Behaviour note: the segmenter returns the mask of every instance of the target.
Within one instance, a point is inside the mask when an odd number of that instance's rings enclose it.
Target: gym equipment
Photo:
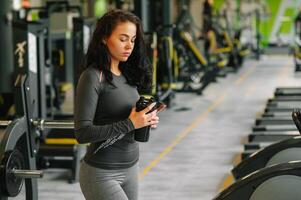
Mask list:
[[[37,199],[37,183],[33,178],[40,178],[43,176],[43,172],[39,170],[36,170],[35,157],[36,152],[34,148],[35,144],[31,143],[30,137],[35,137],[36,131],[34,130],[42,130],[46,128],[74,128],[74,123],[70,121],[55,121],[35,120],[33,121],[25,115],[23,117],[10,121],[0,121],[1,126],[0,133],[0,155],[1,159],[0,172],[0,199],[4,200],[8,197],[15,197],[20,193],[23,183],[23,179],[25,179],[26,195],[26,199]],[[21,79],[21,85],[20,89],[25,89],[23,85],[28,85],[28,81],[24,75]],[[24,98],[29,98],[25,92],[22,91]],[[24,109],[28,110],[29,106],[24,104]]]
[[[297,95],[300,90],[299,88],[277,88],[275,92],[275,99],[269,99],[265,110],[265,114],[260,118],[256,119],[255,125],[253,128],[254,131],[296,131],[296,127],[293,125],[293,121],[291,119],[290,114],[295,108],[299,108],[301,105],[298,100],[300,100],[299,96]]]
[[[277,102],[269,102],[267,103],[267,107],[271,108],[275,107],[278,108],[276,107],[281,108],[286,108],[290,109],[295,108],[299,108],[301,107],[301,103],[297,101],[291,101],[287,102],[283,101],[279,101]]]
[[[275,96],[301,96],[301,88],[299,87],[278,87],[280,88],[276,88],[274,95],[275,93]]]
[[[15,103],[17,119],[10,121],[1,121],[0,134],[0,169],[1,173],[0,180],[0,199],[5,200],[9,197],[17,196],[21,189],[24,177],[25,178],[26,198],[34,200],[38,199],[37,188],[37,182],[34,178],[42,176],[42,171],[36,171],[36,161],[35,157],[37,152],[36,133],[30,125],[30,120],[34,118],[39,112],[37,104],[37,88],[38,83],[37,76],[37,62],[35,53],[36,53],[40,43],[38,36],[43,33],[43,28],[38,24],[28,24],[13,22],[13,42],[15,49],[14,57],[17,62],[14,62],[15,74]],[[13,171],[15,170],[26,170],[24,171]],[[31,79],[31,81],[25,81]]]
[[[205,55],[209,63],[213,63],[216,59],[220,59],[225,57],[226,55],[231,53],[232,49],[232,44],[229,37],[228,36],[225,32],[220,33],[215,29],[211,28],[213,29],[209,29],[209,30],[206,34],[204,45]],[[224,67],[225,66],[230,63],[228,58],[224,60],[225,64],[219,67],[223,67],[223,71],[226,71]],[[231,65],[233,66],[231,67],[235,66],[237,65]]]
[[[65,129],[50,129],[45,136],[41,139],[40,144],[39,151],[37,157],[38,166],[41,168],[61,168],[70,169],[69,183],[73,183],[78,181],[79,177],[79,169],[80,161],[84,154],[86,150],[86,146],[78,144],[74,136],[74,131],[71,129],[67,130]],[[81,71],[80,65],[83,63],[83,57],[86,53],[95,23],[95,19],[85,18],[80,17],[78,18],[73,18],[73,25],[72,36],[71,40],[73,48],[73,63],[75,63],[73,72],[74,72],[73,84],[75,88]],[[68,115],[60,113],[53,116],[53,120],[70,120],[74,117],[72,114]]]
[[[301,185],[301,161],[293,161],[291,162],[279,164],[264,168],[240,179],[213,198],[213,200],[235,200],[239,199],[250,200],[299,200],[301,193],[300,189]]]
[[[290,115],[290,113],[288,112],[278,112],[268,111],[266,112],[265,112],[261,115],[264,117],[286,117]]]
[[[212,82],[215,81],[216,76],[219,70],[217,67],[210,65],[202,54],[198,49],[194,43],[191,36],[188,32],[184,32],[176,29],[175,34],[175,48],[177,52],[179,63],[179,74],[178,81],[183,83],[183,86],[179,90],[181,91],[196,92],[201,95],[202,91]]]
[[[266,115],[260,118],[256,118],[255,126],[253,127],[253,131],[295,131],[296,127],[294,126],[293,121],[288,115],[288,113],[292,113],[292,112],[295,108],[299,108],[301,105],[299,102],[291,101],[285,102],[287,101],[277,101],[273,102],[269,101],[265,110]]]
[[[280,125],[274,124],[276,125],[265,125],[253,126],[252,130],[255,131],[275,131],[279,132],[286,131],[294,131],[298,129],[293,125]]]
[[[199,95],[207,87],[209,83],[214,82],[219,71],[225,64],[223,60],[216,60],[215,63],[209,63],[202,52],[199,49],[196,44],[192,31],[187,32],[187,27],[189,27],[189,23],[194,23],[189,19],[191,19],[190,14],[188,11],[187,6],[183,6],[181,12],[178,17],[176,23],[176,27],[174,30],[174,44],[176,52],[177,57],[176,58],[178,62],[176,67],[179,73],[177,82],[179,83],[177,87],[178,91],[189,92],[197,92]]]
[[[35,163],[35,159],[33,150],[29,140],[30,139],[30,135],[28,131],[29,127],[28,128],[27,120],[23,117],[12,122],[5,126],[2,125],[0,131],[0,159],[0,200],[7,200],[8,197],[13,197],[17,196],[20,192],[22,188],[23,184],[23,179],[25,179],[26,195],[26,199],[37,200],[37,182],[34,178],[39,178],[43,176],[43,172],[36,170]]]
[[[295,109],[292,113],[292,118],[299,132],[300,134],[301,132],[301,114],[300,110]]]
[[[172,19],[170,14],[171,6],[171,2],[166,0],[162,1],[156,0],[149,1],[147,0],[145,1],[134,1],[134,13],[142,19],[142,23],[144,31],[144,38],[146,46],[146,52],[148,57],[151,62],[153,69],[153,88],[149,91],[140,91],[141,94],[145,96],[150,96],[154,97],[157,101],[161,101],[165,103],[168,107],[172,106],[172,102],[175,96],[175,84],[177,72],[173,67],[174,50],[173,43],[173,38],[172,38],[174,26],[171,24]],[[157,12],[152,12],[155,10]]]
[[[301,160],[301,157],[298,155],[301,155],[301,136],[297,136],[275,143],[261,143],[262,145],[257,144],[257,148],[254,143],[248,144],[250,146],[245,146],[246,150],[254,148],[262,149],[254,153],[237,165],[232,171],[232,173],[236,179],[238,179],[248,174],[261,168],[275,164],[282,163],[295,160]],[[297,127],[301,130],[301,115],[299,110],[295,110],[292,114],[293,121]]]
[[[46,95],[44,77],[45,70],[44,65],[45,59],[44,55],[45,31],[45,24],[33,22],[15,21],[13,25],[14,31],[14,43],[20,53],[15,54],[15,79],[19,81],[21,77],[26,75],[28,77],[29,101],[28,103],[22,97],[20,92],[15,94],[15,100],[16,114],[13,119],[15,119],[26,114],[22,109],[24,104],[29,104],[28,109],[32,114],[27,114],[34,116],[29,119],[49,119],[46,113],[48,106],[45,101]],[[73,130],[68,131],[72,134],[72,137],[66,138],[65,129],[58,130],[61,132],[56,131],[59,138],[52,138],[54,129],[36,129],[36,132],[35,136],[30,138],[32,147],[37,159],[39,168],[52,167],[68,168],[71,171],[70,182],[78,181],[78,174],[79,162],[83,154],[86,147],[82,145],[78,145],[73,135]],[[19,49],[20,44],[25,44],[25,48]],[[57,155],[53,155],[57,152]]]
[[[270,99],[268,99],[268,103],[275,102],[280,102],[285,101],[283,102],[288,101],[286,102],[293,101],[299,101],[301,100],[301,96],[296,95],[294,96],[275,96],[274,98]]]
[[[252,133],[248,135],[248,142],[263,142],[274,141],[278,141],[290,138],[296,136],[300,135],[301,134],[297,131],[255,131],[257,132],[252,132]]]
[[[264,167],[280,163],[296,160],[301,160],[301,136],[298,136],[267,146],[259,151],[257,151],[248,157],[243,160],[236,166],[232,169],[232,173],[235,178],[238,179]]]
[[[241,39],[241,29],[235,30],[233,34],[230,25],[228,14],[228,10],[224,10],[224,12],[222,13],[218,13],[215,18],[216,18],[212,25],[215,32],[217,36],[218,41],[217,39],[218,44],[223,44],[224,48],[223,49],[222,47],[220,52],[225,53],[227,53],[229,57],[229,61],[228,66],[233,68],[234,71],[237,71],[240,66],[242,65],[244,57],[248,55],[249,53],[247,46],[243,46],[240,41]]]
[[[40,52],[44,54],[44,59],[41,60],[44,72],[44,80],[43,87],[44,92],[43,101],[46,107],[45,110],[44,118],[49,117],[53,117],[56,115],[65,115],[62,111],[61,106],[64,102],[66,90],[71,87],[69,85],[74,82],[73,43],[73,25],[72,20],[76,17],[81,17],[81,8],[76,5],[70,5],[68,1],[47,1],[45,6],[41,7],[33,7],[25,9],[25,17],[20,19],[28,23],[29,16],[34,15],[39,16],[33,21],[44,24],[48,27],[45,32],[44,43],[44,48],[39,50]]]
[[[40,178],[43,176],[43,172],[39,170],[36,170],[35,157],[36,152],[34,148],[35,144],[32,143],[30,138],[35,137],[35,129],[41,130],[47,128],[74,128],[74,122],[36,120],[32,121],[26,115],[12,121],[0,121],[1,130],[0,131],[0,175],[0,199],[5,200],[9,197],[15,197],[20,193],[23,183],[23,179],[25,179],[26,195],[26,199],[37,199],[37,183],[35,178]],[[23,75],[20,80],[19,84],[20,84],[18,91],[22,89],[28,88],[28,82]],[[24,108],[27,114],[29,105],[24,105]],[[25,99],[29,98],[25,92],[22,92]]]
[[[73,74],[74,72],[73,84],[74,88],[76,86],[81,72],[81,66],[83,62],[83,58],[87,51],[90,40],[94,29],[96,20],[92,18],[75,17],[74,19],[73,17],[73,35],[72,33],[73,41],[73,59],[74,67]]]
[[[292,119],[288,117],[260,117],[262,118],[257,118],[255,122],[255,125],[271,125],[275,124],[282,125],[292,125],[293,123]]]
[[[268,113],[276,113],[276,115],[280,115],[284,116],[282,115],[287,115],[287,113],[291,113],[293,110],[293,108],[283,108],[279,107],[281,108],[276,107],[272,107],[272,108],[267,107],[266,109],[265,107],[265,112]]]
[[[274,109],[281,109],[283,110],[289,105],[295,104],[297,107],[301,100],[301,96],[296,95],[294,96],[276,96],[273,98],[268,99],[267,104],[266,112],[262,114],[262,117],[281,117],[286,119],[290,118],[291,112],[278,112]],[[290,107],[292,107],[291,105]]]
[[[24,178],[25,179],[26,199],[37,200],[37,183],[35,178],[41,178],[44,172],[36,170],[36,161],[37,145],[36,140],[38,131],[50,128],[52,129],[57,128],[74,128],[74,123],[71,121],[56,121],[40,120],[34,119],[37,113],[32,110],[32,104],[37,103],[31,94],[30,81],[31,76],[23,75],[20,74],[16,81],[16,93],[21,95],[23,104],[18,113],[21,115],[23,112],[23,116],[17,118],[12,121],[0,121],[0,167],[0,199],[5,200],[9,197],[14,197],[18,195],[21,190]],[[35,77],[33,73],[31,77]]]
[[[293,56],[294,54],[295,70],[296,71],[300,71],[301,69],[301,13],[299,10],[299,13],[295,19],[294,24],[295,34],[294,43],[295,41]]]
[[[158,35],[158,62],[156,66],[157,68],[156,78],[157,82],[156,87],[156,94],[154,95],[158,101],[165,102],[167,106],[171,106],[173,100],[175,96],[175,89],[174,85],[178,72],[175,68],[173,64],[173,60],[175,56],[174,53],[175,52],[173,44],[173,37],[172,37],[174,26],[170,25],[162,25],[164,26],[159,26],[157,31]]]
[[[156,100],[164,102],[169,108],[172,104],[173,98],[175,97],[174,86],[174,82],[177,75],[175,70],[173,70],[173,61],[174,52],[172,34],[173,25],[163,25],[158,27],[156,32],[149,32],[145,33],[146,43],[149,47],[147,52],[150,59],[152,63],[154,71],[153,74],[153,83],[154,87],[153,87],[152,91],[145,93],[152,95]]]
[[[277,142],[291,138],[300,135],[296,128],[296,123],[298,123],[297,116],[299,117],[297,109],[292,112],[292,116],[288,116],[288,113],[280,115],[273,116],[273,113],[269,113],[268,117],[264,117],[256,119],[255,126],[253,127],[253,131],[248,137],[248,143],[244,145],[245,150],[242,154],[242,159],[246,158],[252,154],[256,151]],[[285,101],[275,101],[273,105],[271,100],[269,100],[270,106],[279,105]],[[293,105],[291,109],[293,111]],[[298,102],[295,103],[298,104]],[[293,101],[288,101],[291,102]],[[293,121],[292,119],[293,116]]]
[[[246,42],[245,46],[249,49],[250,49],[254,56],[256,60],[260,60],[261,54],[263,53],[262,40],[262,36],[260,32],[261,22],[262,24],[261,20],[264,16],[261,14],[259,9],[257,8],[247,13],[243,13],[242,14],[241,7],[237,10],[237,17],[239,20],[240,25],[241,23],[241,28],[237,32]]]
[[[243,154],[244,158],[239,164],[232,169],[232,174],[237,181],[214,198],[220,200],[244,199],[257,200],[282,200],[286,199],[293,200],[297,200],[301,194],[298,188],[301,186],[301,175],[300,171],[301,163],[301,136],[297,136],[274,143],[278,140],[274,138],[272,141],[265,143],[264,142],[258,143],[250,143],[245,145],[246,150]],[[299,110],[294,110],[292,113],[292,118],[294,123],[298,130],[301,130],[301,114]],[[275,136],[282,140],[284,136],[279,135],[283,132],[274,130],[276,131],[268,133],[277,133]],[[257,141],[267,136],[267,134],[262,134],[261,138],[257,138]],[[293,132],[286,132],[289,133],[300,134],[300,131],[295,131]],[[286,135],[286,137],[292,137],[287,135]],[[256,151],[255,149],[261,149]]]

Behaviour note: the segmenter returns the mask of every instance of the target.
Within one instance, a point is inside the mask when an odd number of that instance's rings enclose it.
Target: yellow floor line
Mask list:
[[[218,192],[220,192],[224,190],[229,187],[233,182],[234,184],[234,180],[235,181],[233,176],[230,174],[228,174],[224,180],[219,188],[220,188]]]
[[[237,85],[237,86],[241,84],[250,74],[254,71],[255,67],[250,67],[248,71],[247,71],[243,74],[241,75],[239,79],[235,81],[235,85]]]
[[[239,165],[238,164],[242,161],[241,157],[241,153],[237,153],[234,157],[233,162],[232,160],[233,166]]]
[[[227,94],[222,94],[217,100],[212,103],[208,109],[199,116],[181,132],[178,135],[159,155],[153,160],[151,162],[148,166],[143,169],[144,170],[139,173],[139,179],[143,179],[146,174],[154,167],[158,164],[159,161],[163,158],[178,144],[198,125],[219,105],[222,103],[226,95]]]
[[[147,173],[159,163],[159,161],[163,158],[178,144],[198,125],[207,117],[209,113],[213,111],[219,104],[221,104],[224,99],[226,95],[226,93],[225,93],[219,97],[215,102],[213,102],[209,108],[199,116],[187,127],[181,132],[178,135],[158,156],[150,162],[150,164],[143,169],[139,174],[139,178],[140,180],[144,178]],[[246,73],[242,74],[238,80],[234,83],[237,85],[241,84],[247,77],[248,76],[254,71],[255,67],[251,67]]]

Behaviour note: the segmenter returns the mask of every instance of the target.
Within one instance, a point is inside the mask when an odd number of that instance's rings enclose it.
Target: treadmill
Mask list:
[[[301,96],[301,87],[278,87],[280,88],[276,88],[275,95],[276,96]]]
[[[293,162],[283,163],[261,169],[249,175],[242,178],[237,181],[213,198],[213,200],[299,200],[301,196],[301,161],[295,161]]]

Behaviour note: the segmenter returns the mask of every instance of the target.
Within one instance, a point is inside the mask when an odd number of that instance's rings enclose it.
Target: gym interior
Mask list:
[[[164,103],[167,108],[159,114],[160,122],[157,128],[151,129],[148,141],[139,142],[140,153],[139,164],[139,200],[296,200],[301,199],[301,102],[301,0],[9,0],[1,0],[0,5],[0,41],[2,45],[0,53],[0,200],[16,199],[37,200],[84,200],[79,183],[79,166],[89,144],[79,144],[74,135],[74,98],[81,65],[98,18],[108,11],[116,8],[133,12],[141,19],[148,58],[153,68],[153,88],[140,94],[148,100]]]

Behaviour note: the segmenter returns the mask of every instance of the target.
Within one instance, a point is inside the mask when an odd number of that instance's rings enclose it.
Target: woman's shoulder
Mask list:
[[[83,70],[80,76],[79,81],[79,85],[82,85],[82,87],[86,87],[93,88],[98,92],[96,93],[100,93],[101,89],[103,84],[99,84],[102,82],[101,79],[101,75],[100,70],[96,69],[98,68],[91,67],[87,67],[87,68]]]
[[[93,80],[99,80],[100,76],[100,70],[99,70],[94,67],[90,66],[88,67],[82,71],[81,76],[82,77],[83,77]]]
[[[85,74],[90,74],[88,75],[96,74],[100,74],[100,70],[92,66],[87,67],[86,69],[84,69],[82,73]]]

